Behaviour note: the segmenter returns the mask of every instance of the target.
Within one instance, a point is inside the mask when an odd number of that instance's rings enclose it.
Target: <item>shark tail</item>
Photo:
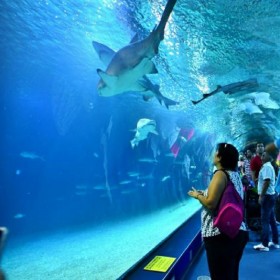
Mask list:
[[[166,108],[169,109],[169,106],[179,105],[180,103],[171,99],[168,98],[162,95],[162,100]],[[160,103],[162,102],[158,99]]]
[[[204,99],[201,99],[196,101],[192,100],[193,105],[195,105],[202,101]]]
[[[167,4],[166,5],[160,21],[158,25],[155,28],[153,32],[158,33],[159,35],[159,41],[162,41],[164,38],[164,31],[166,24],[173,9],[177,1],[178,0],[168,0]]]
[[[162,106],[163,103],[168,110],[169,108],[169,106],[177,105],[180,103],[178,102],[173,100],[166,97],[162,94],[158,85],[154,87],[156,89],[152,92],[154,92],[154,96],[156,97],[158,101]]]
[[[203,97],[200,99],[196,101],[192,101],[193,104],[195,105],[202,101],[203,100],[217,93],[218,92],[223,91],[223,87],[221,85],[217,85],[217,88],[213,91],[212,92],[203,94]]]

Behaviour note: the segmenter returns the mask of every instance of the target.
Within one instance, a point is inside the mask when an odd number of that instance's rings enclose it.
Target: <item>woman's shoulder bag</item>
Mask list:
[[[244,218],[244,204],[242,199],[237,191],[234,186],[228,174],[225,170],[219,169],[226,174],[227,178],[227,184],[219,202],[217,209],[216,215],[213,219],[213,225],[219,229],[221,233],[227,234],[230,238],[234,238],[238,233],[242,222]]]

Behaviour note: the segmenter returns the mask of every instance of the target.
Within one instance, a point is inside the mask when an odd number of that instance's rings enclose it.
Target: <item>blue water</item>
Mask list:
[[[128,44],[136,32],[143,38],[148,35],[160,18],[166,1],[62,1],[4,1],[0,2],[1,60],[0,77],[1,93],[2,139],[0,195],[0,224],[8,227],[11,247],[22,238],[39,238],[66,229],[84,226],[94,228],[104,223],[114,223],[152,214],[168,207],[181,207],[187,203],[187,191],[192,187],[205,188],[211,175],[213,146],[219,141],[230,141],[240,149],[260,139],[266,142],[279,135],[279,68],[280,38],[279,1],[251,3],[247,1],[189,1],[178,0],[166,28],[165,39],[161,42],[158,55],[154,59],[159,73],[148,77],[155,83],[159,84],[163,95],[181,103],[168,110],[154,98],[145,103],[140,93],[128,93],[107,98],[98,96],[97,91],[98,76],[95,69],[106,69],[92,47],[92,40],[101,42],[116,50]],[[218,86],[245,80],[256,77],[260,86],[256,92],[239,93],[229,96],[221,92],[195,106],[191,102],[214,90]],[[158,135],[151,135],[132,150],[130,142],[134,138],[137,121],[143,117],[156,120]],[[170,155],[178,131],[183,128],[190,132],[188,141],[182,144],[178,156]]]

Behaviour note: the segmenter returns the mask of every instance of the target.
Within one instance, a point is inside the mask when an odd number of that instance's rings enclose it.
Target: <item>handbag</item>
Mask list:
[[[221,169],[225,173],[227,177],[227,184],[219,202],[217,209],[217,213],[213,219],[213,225],[219,229],[221,233],[225,234],[231,238],[234,238],[238,233],[242,222],[244,217],[244,204],[242,199],[231,181],[227,172]]]

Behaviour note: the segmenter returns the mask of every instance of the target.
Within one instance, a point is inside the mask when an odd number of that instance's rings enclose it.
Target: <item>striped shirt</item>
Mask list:
[[[244,164],[245,174],[250,181],[252,179],[251,175],[250,162],[252,160],[250,160],[246,158],[245,157]]]

